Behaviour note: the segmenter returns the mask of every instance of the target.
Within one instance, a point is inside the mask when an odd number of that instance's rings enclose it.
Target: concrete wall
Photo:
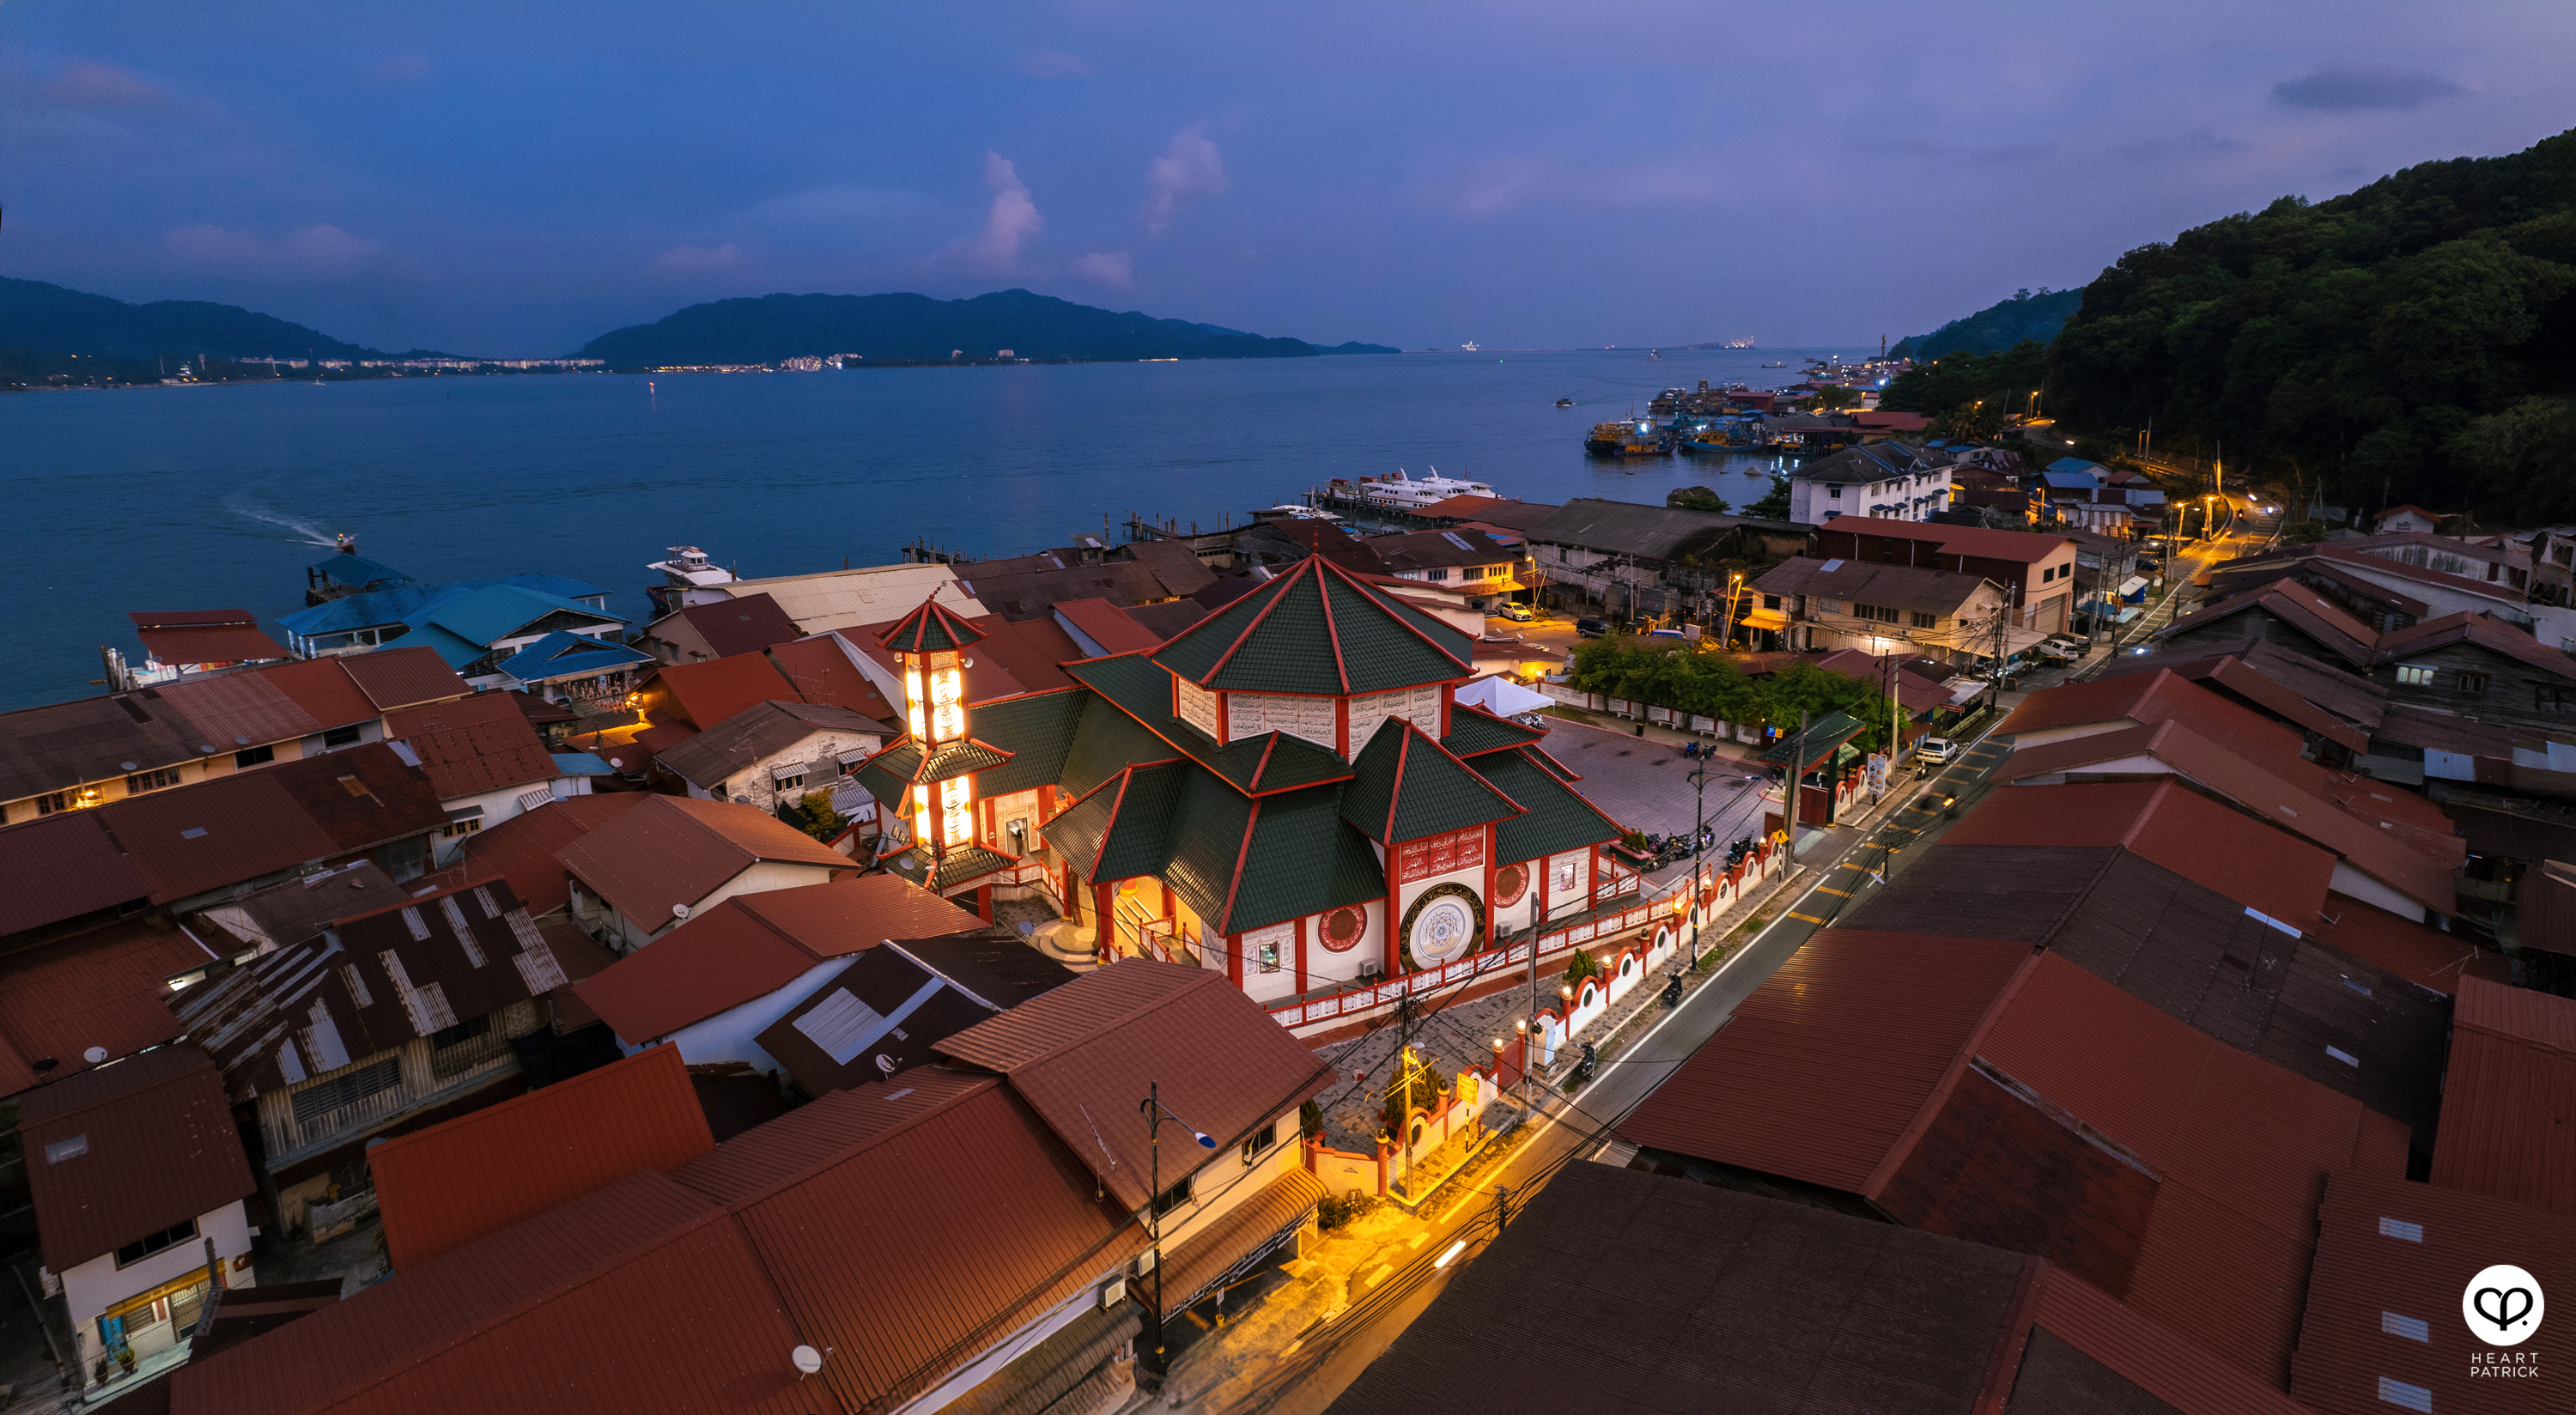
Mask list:
[[[218,1257],[225,1260],[227,1286],[252,1286],[256,1274],[248,1267],[235,1270],[229,1259],[250,1253],[249,1228],[244,1203],[237,1201],[197,1217],[198,1236],[119,1270],[112,1253],[85,1262],[60,1276],[78,1346],[78,1364],[84,1382],[103,1351],[96,1318],[105,1308],[205,1267],[205,1239],[214,1239]],[[150,1325],[147,1313],[129,1314],[126,1324],[127,1342],[139,1358],[175,1344],[176,1336],[168,1322]]]

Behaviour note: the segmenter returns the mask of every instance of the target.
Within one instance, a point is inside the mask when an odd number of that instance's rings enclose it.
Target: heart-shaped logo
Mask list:
[[[2519,1345],[2537,1332],[2545,1315],[2545,1297],[2537,1280],[2528,1271],[2506,1263],[2482,1269],[2468,1284],[2462,1299],[2463,1320],[2475,1340],[2487,1346],[2500,1347]]]

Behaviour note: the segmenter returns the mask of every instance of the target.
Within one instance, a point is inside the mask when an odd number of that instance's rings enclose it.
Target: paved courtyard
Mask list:
[[[1696,758],[1683,756],[1680,745],[1654,736],[1636,737],[1632,729],[1614,730],[1590,726],[1551,714],[1544,718],[1550,733],[1538,745],[1582,778],[1574,787],[1611,818],[1629,828],[1660,834],[1687,833],[1693,826],[1698,793],[1688,775],[1704,764],[1710,772],[1706,793],[1706,819],[1717,826],[1719,843],[1759,830],[1761,787],[1742,778],[1766,771],[1761,764],[1736,757]]]

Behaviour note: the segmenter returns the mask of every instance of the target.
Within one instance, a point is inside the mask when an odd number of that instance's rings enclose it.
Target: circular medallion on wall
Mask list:
[[[1346,906],[1334,910],[1325,917],[1320,928],[1321,942],[1324,948],[1332,952],[1346,952],[1358,944],[1365,930],[1366,920],[1365,913],[1359,908]]]
[[[1502,867],[1496,873],[1494,883],[1494,903],[1496,907],[1507,907],[1521,900],[1529,885],[1529,872],[1525,866],[1516,864]]]
[[[1402,933],[1405,968],[1412,971],[1438,967],[1474,952],[1483,939],[1484,909],[1473,890],[1461,883],[1451,882],[1435,886],[1418,896],[1404,916]]]

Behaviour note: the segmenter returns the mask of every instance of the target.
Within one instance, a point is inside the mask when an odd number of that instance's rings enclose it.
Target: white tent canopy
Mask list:
[[[1500,716],[1509,717],[1538,710],[1549,705],[1552,699],[1497,676],[1487,676],[1460,686],[1453,695],[1455,701],[1483,708]]]

